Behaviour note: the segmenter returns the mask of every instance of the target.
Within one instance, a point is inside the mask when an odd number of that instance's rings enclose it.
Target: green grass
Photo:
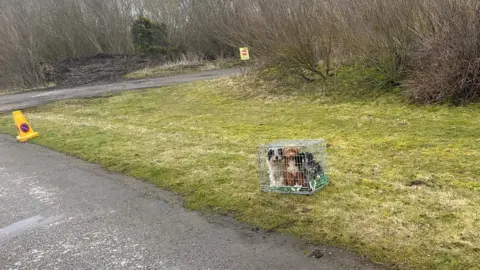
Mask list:
[[[480,106],[459,107],[417,107],[404,104],[388,93],[369,101],[359,98],[342,101],[327,94],[335,87],[362,91],[363,83],[351,82],[341,76],[335,83],[323,85],[309,85],[317,90],[293,96],[279,93],[280,89],[260,82],[252,82],[246,77],[173,86],[139,92],[131,92],[104,99],[67,101],[27,111],[26,117],[41,136],[33,142],[100,164],[108,169],[141,178],[185,196],[187,207],[197,210],[234,214],[239,220],[253,225],[301,236],[305,239],[345,247],[378,262],[404,269],[472,269],[478,267],[480,252],[480,127],[478,120]],[[257,178],[256,146],[274,140],[292,138],[324,138],[328,140],[330,186],[315,195],[308,197],[260,193]],[[10,115],[0,116],[0,132],[14,135],[16,131]],[[424,186],[409,186],[415,180],[426,182]]]
[[[186,61],[173,62],[158,66],[146,68],[129,73],[124,76],[124,78],[129,79],[134,79],[151,78],[172,76],[175,75],[192,73],[197,72],[206,71],[225,68],[229,68],[242,65],[241,61],[227,60],[220,60],[218,61],[196,61],[192,62]]]

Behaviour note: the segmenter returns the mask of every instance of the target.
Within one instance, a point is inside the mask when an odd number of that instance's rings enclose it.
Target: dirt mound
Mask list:
[[[50,82],[54,82],[57,88],[63,88],[83,85],[98,84],[123,80],[122,76],[130,72],[152,66],[161,64],[165,62],[165,57],[158,56],[115,54],[99,54],[90,57],[60,60],[52,64],[45,64],[42,68],[46,79]]]

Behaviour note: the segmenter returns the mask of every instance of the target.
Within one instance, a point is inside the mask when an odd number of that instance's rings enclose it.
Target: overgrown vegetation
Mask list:
[[[133,42],[135,49],[141,52],[157,52],[165,54],[169,47],[167,39],[167,26],[163,23],[153,22],[149,19],[143,16],[139,16],[134,22],[132,28],[132,32]]]
[[[349,67],[339,71],[338,76],[326,85],[320,82],[315,83],[315,91],[309,92],[291,85],[274,85],[256,80],[251,86],[245,86],[246,78],[231,79],[174,86],[134,93],[128,93],[105,99],[67,101],[26,111],[29,121],[41,135],[35,142],[103,165],[109,169],[144,179],[183,195],[189,208],[220,213],[233,213],[239,220],[268,229],[299,235],[308,240],[347,247],[373,260],[402,269],[475,269],[478,265],[480,245],[480,200],[479,193],[480,157],[480,125],[474,115],[480,114],[480,106],[476,105],[461,108],[412,106],[397,102],[394,95],[384,93],[373,100],[344,98],[334,99],[335,91],[349,93],[353,88],[366,91],[387,78],[370,70]],[[257,173],[256,146],[274,140],[288,138],[320,138],[327,138],[331,184],[312,197],[260,194]],[[16,131],[10,115],[0,116],[0,132],[14,135]],[[378,81],[368,81],[368,77],[378,77]],[[302,83],[306,90],[313,83]]]
[[[456,22],[450,26],[439,34],[425,39],[418,44],[418,48],[412,55],[412,73],[410,77],[411,81],[408,90],[411,99],[417,100],[424,103],[437,103],[448,102],[457,105],[461,105],[467,102],[480,100],[480,8],[477,12],[461,10],[451,19]]]
[[[239,61],[229,60],[228,61],[224,60],[207,61],[197,57],[193,56],[189,59],[187,56],[183,56],[180,60],[168,62],[161,65],[149,67],[131,72],[125,75],[124,78],[129,79],[154,78],[170,76],[181,74],[185,74],[204,71],[220,69],[225,68],[242,67],[249,66],[247,63]]]
[[[172,1],[96,0],[66,0],[59,3],[53,0],[37,1],[29,0],[13,2],[8,0],[0,0],[0,87],[5,88],[4,84],[30,87],[44,83],[45,79],[41,69],[42,63],[61,58],[91,55],[102,52],[133,52],[135,48],[139,51],[155,52],[169,55],[171,61],[185,52],[194,53],[207,60],[237,56],[239,46],[250,46],[253,57],[264,63],[264,67],[278,68],[283,77],[294,75],[308,81],[327,80],[335,75],[335,71],[347,61],[360,62],[369,68],[374,68],[386,76],[391,86],[404,84],[407,95],[411,101],[423,103],[444,103],[463,104],[480,99],[478,58],[480,47],[478,33],[480,21],[479,2],[475,0],[365,0],[361,1],[339,0],[212,0],[192,1],[176,0]]]

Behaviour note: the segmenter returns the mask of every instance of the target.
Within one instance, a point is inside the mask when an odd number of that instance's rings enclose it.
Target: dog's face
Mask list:
[[[268,154],[267,152],[268,161],[273,162],[279,162],[283,160],[283,149],[277,148],[271,148],[273,149],[269,149]]]
[[[287,147],[283,148],[283,154],[286,159],[295,159],[300,152],[300,148],[294,147]]]
[[[295,162],[298,167],[303,167],[306,162],[307,162],[306,159],[306,154],[302,152],[298,154],[295,158]]]
[[[301,153],[303,154],[302,159],[303,163],[310,163],[314,161],[314,157],[312,153],[306,152],[308,153]]]
[[[308,152],[303,152],[299,154],[297,158],[298,160],[299,165],[303,168],[306,169],[315,165],[315,162],[313,154]]]

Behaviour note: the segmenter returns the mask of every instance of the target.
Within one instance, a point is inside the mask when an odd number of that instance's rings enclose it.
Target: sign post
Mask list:
[[[242,61],[245,61],[250,60],[249,51],[248,47],[241,47],[240,50],[240,57]]]

